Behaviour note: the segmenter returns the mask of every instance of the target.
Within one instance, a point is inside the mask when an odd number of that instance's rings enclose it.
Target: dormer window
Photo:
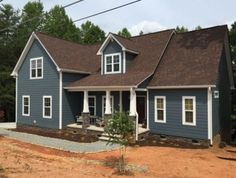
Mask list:
[[[115,53],[111,54],[105,55],[105,74],[121,73],[121,54],[119,53]]]
[[[39,58],[32,58],[30,61],[30,79],[39,79],[43,78],[43,58],[41,57]]]

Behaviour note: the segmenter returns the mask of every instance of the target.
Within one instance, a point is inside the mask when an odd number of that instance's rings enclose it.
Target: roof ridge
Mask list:
[[[200,29],[197,29],[185,32],[179,32],[181,33],[176,32],[176,34],[180,34],[193,33],[197,31],[198,32],[199,31],[203,31],[217,28],[221,28],[226,27],[227,29],[227,25],[225,23],[224,25],[220,25],[208,27]]]
[[[146,36],[155,34],[162,33],[169,31],[173,31],[176,29],[171,29],[173,28],[169,29],[163,30],[160,31],[152,32],[140,35],[136,35],[129,38],[136,38]]]
[[[37,34],[35,35],[39,34],[44,35],[48,37],[53,38],[67,42],[82,46],[86,47],[87,46],[93,46],[100,45],[103,43],[98,42],[100,43],[92,44],[80,44],[82,43],[72,41],[58,37],[57,37],[50,35],[49,35],[44,32],[38,31],[33,33]]]

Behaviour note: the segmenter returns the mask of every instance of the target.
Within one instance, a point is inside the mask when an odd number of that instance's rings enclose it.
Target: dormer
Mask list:
[[[112,74],[119,74],[126,73],[127,69],[127,65],[132,58],[138,54],[138,52],[134,50],[131,50],[130,47],[132,47],[133,42],[129,38],[125,38],[109,33],[109,34],[104,42],[101,46],[97,53],[97,55],[101,55],[101,75]]]

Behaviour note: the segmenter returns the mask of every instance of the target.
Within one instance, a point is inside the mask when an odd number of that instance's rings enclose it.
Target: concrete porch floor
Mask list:
[[[87,130],[96,131],[104,132],[104,128],[102,127],[98,127],[94,125],[90,125],[87,129]],[[75,123],[67,125],[67,127],[71,128],[75,128],[82,129],[82,125],[80,124]],[[138,127],[138,134],[141,134],[146,132],[150,130],[149,129],[140,127]]]

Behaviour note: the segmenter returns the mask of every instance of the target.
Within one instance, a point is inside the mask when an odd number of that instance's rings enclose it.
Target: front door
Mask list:
[[[137,106],[137,111],[139,116],[138,123],[144,125],[142,126],[146,126],[146,97],[144,96],[137,96],[137,102],[136,100]]]

